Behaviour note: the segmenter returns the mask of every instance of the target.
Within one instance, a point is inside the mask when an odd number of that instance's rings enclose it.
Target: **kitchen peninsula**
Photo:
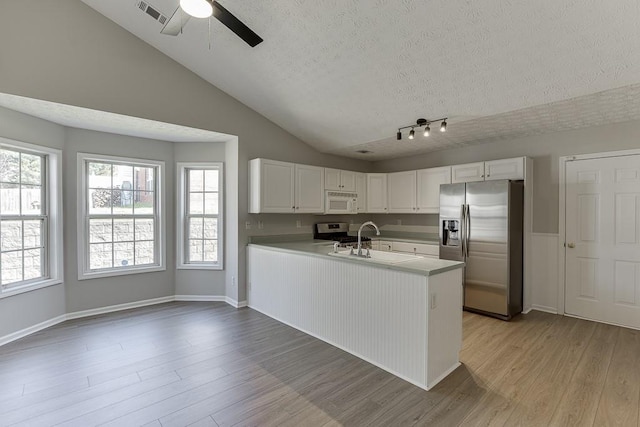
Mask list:
[[[252,308],[293,327],[325,341],[382,368],[428,391],[459,365],[459,353],[462,341],[462,271],[463,263],[409,255],[402,257],[385,257],[377,251],[371,251],[373,258],[361,258],[333,252],[333,245],[325,241],[308,241],[250,244],[247,251],[248,261],[248,304]]]

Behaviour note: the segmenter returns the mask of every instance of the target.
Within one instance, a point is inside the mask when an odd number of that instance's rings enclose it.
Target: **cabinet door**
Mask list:
[[[485,162],[485,180],[498,180],[503,179],[520,180],[524,179],[524,157],[518,157],[520,158],[504,159]]]
[[[357,172],[342,170],[340,174],[340,179],[341,185],[340,189],[344,191],[351,191],[356,192],[356,178]]]
[[[408,171],[406,172],[389,173],[387,176],[388,194],[388,211],[391,213],[416,213],[416,171]]]
[[[367,174],[367,212],[372,213],[387,213],[387,174],[381,173],[374,173],[372,174]]]
[[[417,172],[417,213],[439,213],[439,204],[440,184],[451,184],[451,167],[442,167],[419,170]]]
[[[337,169],[325,168],[325,190],[332,190],[337,191],[341,189],[340,184],[340,175],[341,171]]]
[[[424,255],[437,256],[439,251],[439,246],[421,243],[417,243],[403,242],[394,241],[392,244],[392,250],[395,252],[401,252],[410,253],[418,255]]]
[[[251,213],[290,213],[294,212],[294,185],[295,165],[291,163],[275,161],[263,159],[255,159],[253,166],[258,169],[256,174],[259,178],[258,182],[252,181],[252,185],[258,185],[260,190],[252,193],[260,199],[254,204],[258,206],[258,212]]]
[[[356,188],[355,190],[358,195],[358,204],[357,209],[358,213],[363,213],[367,212],[367,174],[363,173],[355,173],[356,184]]]
[[[475,163],[472,163],[452,166],[452,183],[458,183],[480,181],[484,181],[484,162],[479,162]]]
[[[295,213],[324,213],[324,168],[305,165],[295,165]]]

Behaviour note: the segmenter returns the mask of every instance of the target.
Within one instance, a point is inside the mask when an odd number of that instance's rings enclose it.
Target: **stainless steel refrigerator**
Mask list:
[[[440,185],[440,218],[439,225],[440,245],[439,258],[465,262],[464,275],[464,309],[507,320],[522,311],[523,249],[523,181],[501,180]]]

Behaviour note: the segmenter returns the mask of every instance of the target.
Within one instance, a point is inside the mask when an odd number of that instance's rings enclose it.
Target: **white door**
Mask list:
[[[566,166],[566,217],[565,221],[566,243],[565,313],[604,322],[640,328],[640,155],[626,156],[570,161]]]
[[[340,174],[340,179],[341,185],[340,190],[344,191],[356,192],[356,178],[357,172],[343,170]]]
[[[367,212],[367,174],[363,173],[355,173],[356,185],[356,190],[355,190],[358,195],[358,202],[357,209],[358,213],[363,213]]]
[[[291,163],[268,160],[256,159],[260,162],[261,170],[260,179],[259,183],[260,187],[260,207],[259,212],[264,213],[289,213],[294,212],[294,171],[295,165]]]
[[[485,162],[484,170],[485,174],[485,180],[500,180],[504,179],[519,180],[524,180],[524,157],[519,157],[517,158],[496,160]]]
[[[341,189],[340,178],[340,170],[336,169],[325,168],[325,190],[333,190],[337,191]]]

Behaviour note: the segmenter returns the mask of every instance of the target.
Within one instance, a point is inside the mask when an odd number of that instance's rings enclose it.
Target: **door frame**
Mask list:
[[[566,167],[567,163],[578,160],[585,160],[640,155],[640,149],[625,150],[565,156],[559,157],[559,208],[558,251],[559,255],[558,274],[558,314],[565,315],[565,300],[566,278],[565,269],[566,265]]]

